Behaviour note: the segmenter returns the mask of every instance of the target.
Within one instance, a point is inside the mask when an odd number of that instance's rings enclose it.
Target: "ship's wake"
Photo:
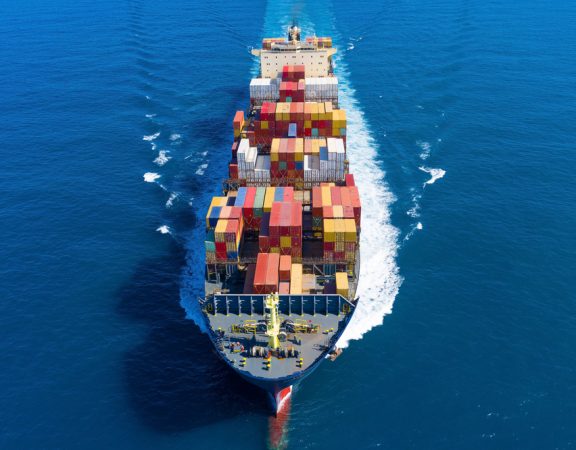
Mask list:
[[[338,343],[338,347],[346,347],[351,340],[360,339],[363,335],[374,327],[382,324],[385,315],[390,313],[402,281],[396,261],[399,231],[391,222],[391,205],[396,200],[385,181],[385,174],[378,164],[377,151],[379,144],[370,132],[362,111],[354,95],[354,91],[349,82],[345,62],[338,58],[339,100],[341,108],[346,109],[347,117],[347,151],[351,163],[350,170],[354,175],[360,192],[362,203],[361,236],[361,266],[357,296],[360,300],[352,320]]]

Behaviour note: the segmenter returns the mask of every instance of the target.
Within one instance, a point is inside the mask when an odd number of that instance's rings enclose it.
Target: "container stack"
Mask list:
[[[254,142],[250,145],[270,145],[272,138],[301,137],[340,137],[345,139],[347,122],[345,110],[339,109],[334,109],[331,101],[323,102],[304,102],[291,100],[291,102],[263,102],[259,118],[253,122],[253,136]]]
[[[285,38],[264,38],[262,42],[262,49],[267,50],[271,50],[274,43],[281,43],[285,42]]]
[[[294,263],[291,265],[290,278],[290,294],[295,295],[299,295],[303,293],[303,269],[302,264],[298,263]]]
[[[335,77],[311,77],[305,79],[305,100],[308,102],[332,102],[332,104],[338,104],[338,79]]]
[[[305,79],[305,65],[284,65],[282,71],[282,82],[298,82]]]
[[[239,137],[244,126],[245,121],[244,120],[244,112],[242,111],[237,111],[234,117],[233,122],[233,131],[234,137],[235,139]]]
[[[249,174],[253,174],[256,167],[256,162],[258,155],[258,151],[256,147],[250,147],[248,139],[241,139],[239,144],[237,153],[238,171],[238,178],[243,179],[247,179]]]
[[[307,43],[313,44],[317,46],[317,48],[331,48],[332,46],[332,38],[328,37],[307,37],[305,41]]]
[[[274,102],[279,101],[281,85],[279,79],[261,78],[255,78],[251,80],[250,87],[250,99],[252,105],[259,106],[264,102]]]
[[[242,213],[242,209],[232,205],[237,201],[237,197],[213,197],[212,201],[206,216],[206,237],[205,241],[206,255],[206,263],[211,264],[223,262],[237,261],[239,250],[241,243],[244,224]]]
[[[279,88],[279,102],[304,102],[306,89],[305,88],[305,81],[306,80],[302,79],[298,81],[281,81]]]
[[[244,225],[247,230],[255,231],[259,230],[264,212],[263,209],[266,188],[262,187],[239,187],[234,206],[241,208]]]
[[[258,253],[254,278],[253,292],[257,294],[268,294],[278,292],[279,280],[279,273],[280,255],[273,253]]]
[[[336,272],[335,277],[336,293],[343,296],[343,297],[348,298],[349,294],[349,289],[348,276],[346,272]]]
[[[270,175],[272,179],[286,178],[297,179],[304,179],[304,140],[301,138],[276,138],[272,140],[270,154]]]
[[[302,257],[302,204],[299,202],[279,201],[273,203],[271,210],[269,227],[270,239],[270,252],[277,253],[284,255],[290,255],[295,262],[300,262]]]

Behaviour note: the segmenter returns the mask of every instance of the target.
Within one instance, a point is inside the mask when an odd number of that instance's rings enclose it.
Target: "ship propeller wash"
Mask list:
[[[206,216],[206,268],[205,297],[200,301],[211,339],[222,359],[242,377],[269,392],[277,414],[290,398],[293,386],[314,371],[325,358],[334,359],[341,352],[335,345],[351,319],[358,301],[355,297],[360,261],[361,201],[349,165],[346,149],[346,111],[338,108],[338,80],[333,71],[332,56],[336,53],[330,37],[309,37],[301,41],[299,28],[291,26],[287,38],[264,38],[261,49],[251,51],[260,59],[260,76],[250,82],[250,105],[247,111],[237,111],[233,120],[233,134],[228,177],[223,184],[223,195],[213,198]]]

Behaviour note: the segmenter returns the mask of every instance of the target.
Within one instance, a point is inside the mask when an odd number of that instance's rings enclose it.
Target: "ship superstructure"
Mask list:
[[[346,112],[338,107],[338,81],[333,72],[332,57],[336,51],[330,38],[311,36],[302,41],[299,29],[294,26],[289,29],[287,38],[264,38],[261,49],[251,51],[260,58],[260,76],[250,82],[250,105],[247,111],[238,111],[234,117],[229,176],[223,181],[223,195],[213,198],[206,216],[206,294],[201,304],[216,350],[225,362],[247,380],[270,392],[276,412],[285,405],[294,385],[308,375],[326,358],[334,359],[339,353],[336,344],[353,315],[357,302],[355,296],[360,260],[361,202],[349,165],[346,149]]]

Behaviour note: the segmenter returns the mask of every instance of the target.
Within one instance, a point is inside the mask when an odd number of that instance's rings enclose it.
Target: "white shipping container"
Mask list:
[[[338,97],[338,81],[336,77],[325,77],[323,78],[315,77],[306,78],[305,96],[307,101],[337,101]]]
[[[260,104],[266,101],[279,101],[279,85],[280,81],[279,79],[259,78],[255,78],[251,80],[250,87],[250,97],[252,101],[256,104]]]

